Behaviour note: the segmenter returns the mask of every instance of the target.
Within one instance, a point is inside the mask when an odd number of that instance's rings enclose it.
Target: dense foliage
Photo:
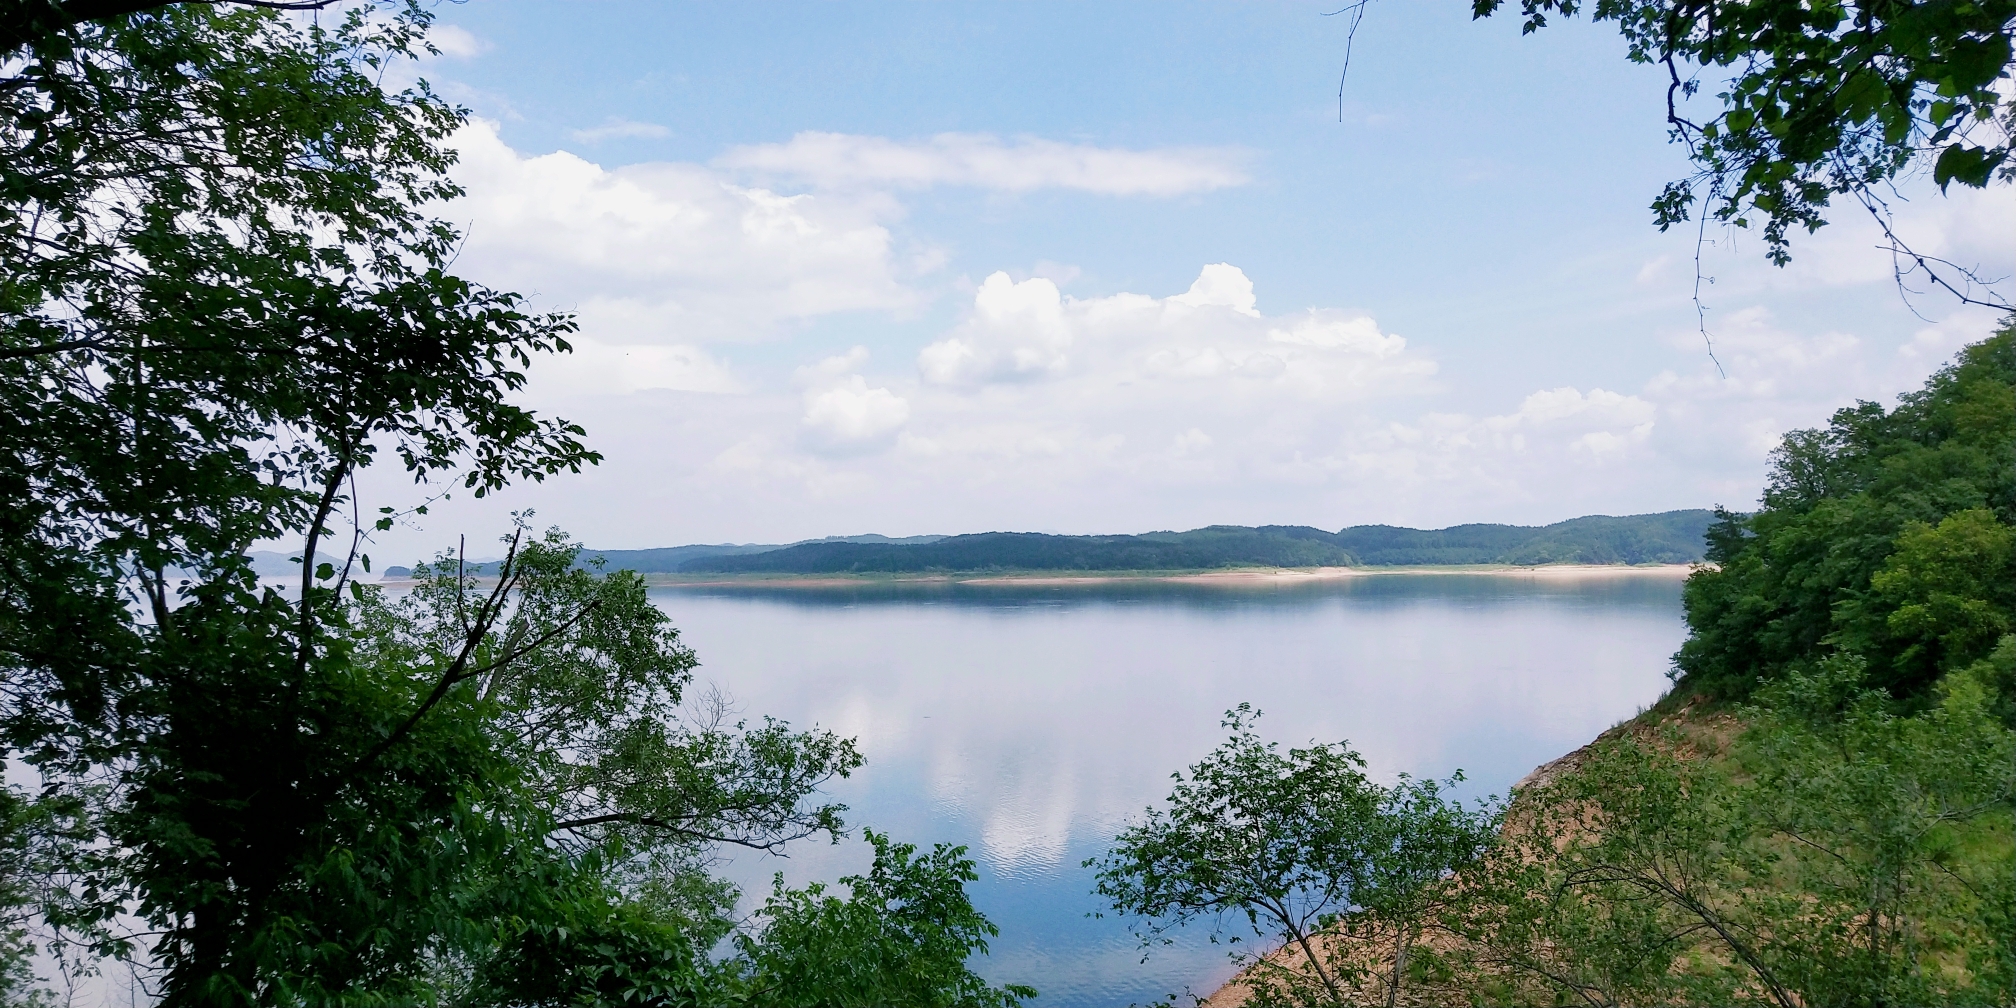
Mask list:
[[[72,16],[90,4],[9,6],[0,29],[0,592],[0,745],[10,773],[0,793],[0,1003],[38,1003],[50,969],[76,980],[108,965],[134,969],[140,997],[181,1005],[752,1003],[774,989],[812,989],[831,963],[779,944],[808,913],[831,943],[909,942],[859,982],[932,1004],[1012,1004],[1022,992],[989,988],[965,968],[988,926],[964,900],[964,853],[885,847],[871,879],[890,878],[884,897],[833,915],[805,894],[779,893],[777,911],[739,922],[734,890],[705,871],[719,844],[762,848],[841,832],[840,808],[813,799],[820,784],[860,764],[851,741],[778,723],[732,724],[721,705],[686,693],[694,661],[635,576],[584,569],[564,536],[517,533],[480,580],[456,556],[437,559],[397,596],[357,582],[368,535],[400,518],[355,499],[358,470],[395,459],[415,479],[483,494],[597,462],[577,427],[511,403],[535,355],[566,350],[571,318],[523,312],[517,295],[483,289],[446,271],[458,235],[419,208],[454,194],[444,140],[465,118],[425,86],[386,87],[392,66],[425,50],[430,14],[418,4],[362,4],[310,20],[250,6],[186,3],[91,21]],[[270,539],[302,542],[290,587],[261,583],[247,549]]]
[[[0,483],[8,503],[0,522],[0,726],[10,755],[39,771],[29,844],[47,871],[30,892],[57,938],[95,956],[134,952],[121,920],[140,920],[169,1002],[230,1001],[369,987],[410,964],[454,897],[449,889],[395,914],[370,900],[327,901],[317,887],[428,892],[461,854],[494,848],[498,837],[457,784],[495,769],[451,718],[387,740],[409,698],[349,659],[340,596],[356,553],[320,562],[353,472],[385,451],[418,476],[455,471],[477,492],[593,462],[573,426],[506,403],[532,353],[563,348],[569,320],[520,313],[516,297],[475,287],[440,270],[455,236],[414,208],[449,193],[439,142],[461,119],[423,87],[381,89],[378,68],[419,46],[426,19],[417,9],[357,10],[327,26],[294,24],[270,12],[200,6],[66,28],[6,55],[0,147]],[[298,596],[258,588],[242,555],[251,542],[292,533],[307,539]],[[459,816],[472,827],[445,837],[386,827]]]
[[[2016,3],[2011,0],[1740,0],[1519,0],[1526,33],[1547,25],[1549,15],[1575,16],[1587,5],[1594,20],[1616,22],[1635,62],[1662,64],[1669,78],[1667,117],[1674,140],[1688,145],[1697,173],[1669,185],[1652,206],[1661,228],[1687,220],[1699,200],[1708,216],[1740,226],[1760,222],[1770,255],[1778,263],[1787,262],[1790,231],[1822,227],[1833,196],[1850,195],[1883,217],[1882,186],[1911,172],[1928,169],[1942,190],[1953,182],[1979,188],[2016,178],[2010,147],[2016,118],[2007,83],[2015,61]],[[1720,107],[1704,122],[1688,118],[1687,101],[1700,89],[1704,73]],[[1504,0],[1472,0],[1475,17],[1491,16]]]
[[[1974,669],[1947,677],[1927,710],[1906,715],[1883,693],[1864,689],[1858,660],[1839,658],[1781,681],[1758,695],[1764,706],[1743,709],[1741,727],[1686,722],[1624,731],[1578,754],[1574,766],[1521,792],[1507,836],[1487,864],[1470,874],[1469,900],[1443,919],[1455,942],[1443,947],[1453,987],[1511,1003],[1630,1003],[1828,1005],[2006,1004],[2016,989],[2016,832],[2011,829],[2011,802],[2016,799],[2016,735],[1993,713],[1993,692]]]
[[[1144,570],[1192,570],[1239,566],[1305,567],[1375,565],[1602,563],[1680,563],[1698,561],[1703,556],[1703,533],[1712,516],[1706,510],[1623,517],[1590,516],[1539,528],[1503,525],[1469,525],[1434,531],[1358,525],[1333,534],[1304,526],[1213,526],[1189,531],[1106,536],[1067,536],[1032,533],[988,533],[935,538],[925,542],[874,543],[827,540],[768,550],[693,556],[661,569],[685,572],[878,573],[943,571]]]
[[[1260,742],[1234,713],[1234,737],[1179,778],[1169,801],[1127,826],[1101,860],[1098,892],[1119,912],[1140,917],[1145,947],[1188,921],[1233,922],[1268,946],[1236,957],[1245,967],[1225,999],[1254,1008],[1367,1004],[1767,1004],[1776,1006],[2003,1005],[2016,989],[2016,732],[2003,722],[1985,664],[1947,675],[1921,710],[1904,710],[1883,691],[1867,689],[1861,660],[1840,655],[1760,689],[1756,704],[1711,718],[1696,713],[1624,726],[1524,781],[1507,809],[1469,810],[1444,798],[1445,785],[1405,780],[1381,789],[1344,745],[1281,750]]]
[[[1800,663],[1844,651],[1862,656],[1871,684],[1904,697],[1924,695],[1938,676],[1986,659],[2016,624],[2016,327],[2006,326],[1992,338],[1963,350],[1957,360],[1890,410],[1866,402],[1837,412],[1828,428],[1790,432],[1777,452],[1761,510],[1751,515],[1722,514],[1709,535],[1709,556],[1721,569],[1699,572],[1687,583],[1686,608],[1692,634],[1677,657],[1681,689],[1740,699]]]
[[[923,1008],[1011,1008],[1038,991],[1023,985],[992,987],[965,967],[969,952],[984,951],[998,930],[970,905],[962,886],[978,877],[963,848],[940,844],[921,857],[913,845],[892,843],[886,835],[863,831],[875,854],[869,875],[841,878],[849,896],[842,900],[817,884],[796,892],[777,883],[771,898],[757,915],[762,931],[735,938],[743,959],[729,965],[753,1002],[778,1008],[881,1008],[895,1004]]]

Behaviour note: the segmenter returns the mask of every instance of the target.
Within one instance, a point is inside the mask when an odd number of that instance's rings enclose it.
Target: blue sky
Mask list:
[[[582,421],[609,460],[596,472],[478,502],[451,501],[383,545],[405,551],[498,527],[503,509],[530,508],[600,547],[1012,529],[1107,533],[1211,524],[1526,521],[1754,501],[1772,437],[1858,398],[1887,398],[1913,385],[1993,319],[1936,297],[1901,299],[1867,229],[1849,219],[1800,244],[1790,270],[1770,268],[1749,236],[1708,233],[1709,318],[1727,378],[1708,361],[1693,319],[1694,234],[1657,234],[1645,205],[1687,163],[1664,139],[1660,72],[1628,63],[1613,29],[1569,21],[1522,39],[1516,18],[1471,22],[1465,3],[1392,0],[1371,7],[1358,34],[1338,114],[1346,25],[1309,3],[691,4],[472,0],[439,8],[442,55],[417,71],[479,118],[458,140],[469,197],[442,212],[469,231],[458,270],[582,317],[582,352],[533,369],[532,403]],[[2006,275],[2016,264],[2016,217],[2007,191],[1942,199],[1917,185],[1900,221],[1919,245]],[[412,498],[387,472],[373,495]]]

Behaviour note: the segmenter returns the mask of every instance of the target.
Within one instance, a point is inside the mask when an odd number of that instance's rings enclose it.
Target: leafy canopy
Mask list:
[[[1670,77],[1667,114],[1673,139],[1688,145],[1697,173],[1668,185],[1652,206],[1661,229],[1688,219],[1698,198],[1714,219],[1742,226],[1760,223],[1773,262],[1788,262],[1791,231],[1821,227],[1835,195],[1853,195],[1874,213],[1883,207],[1878,187],[1926,166],[1942,190],[1955,182],[1975,189],[2016,178],[2010,147],[2016,116],[2008,88],[2016,23],[2016,1],[1999,0],[1597,0],[1587,8],[1594,20],[1616,22],[1635,62],[1662,64]],[[1525,33],[1544,27],[1552,16],[1576,16],[1584,0],[1519,0]],[[1685,114],[1687,102],[1700,87],[1706,73],[1720,108],[1699,122]],[[1476,18],[1492,16],[1504,0],[1472,0]]]
[[[1937,677],[1986,658],[2016,621],[2016,395],[2016,324],[2006,324],[1995,336],[1963,349],[1957,359],[1891,410],[1866,402],[1837,412],[1827,428],[1789,432],[1776,452],[1761,509],[1750,516],[1724,512],[1709,536],[1709,556],[1720,568],[1697,572],[1686,585],[1685,604],[1691,634],[1676,659],[1682,689],[1738,699],[1799,663],[1846,651],[1861,655],[1871,684],[1905,697],[1926,694]]]
[[[455,557],[432,564],[415,590],[394,596],[357,582],[367,535],[401,518],[355,499],[358,470],[391,459],[417,479],[485,493],[596,463],[579,427],[512,403],[537,355],[564,351],[575,323],[449,273],[456,232],[421,208],[454,195],[445,140],[466,116],[421,83],[388,90],[387,71],[424,51],[430,12],[415,2],[363,4],[312,22],[241,4],[175,4],[88,21],[83,3],[10,5],[0,19],[0,529],[0,739],[7,761],[40,779],[0,790],[0,998],[35,1000],[30,956],[54,956],[75,973],[125,959],[165,1005],[737,1003],[751,969],[714,956],[737,926],[734,891],[705,870],[718,844],[763,848],[841,831],[840,806],[814,800],[819,785],[860,765],[851,741],[774,722],[730,724],[724,706],[686,695],[694,660],[635,576],[579,570],[565,536],[511,536],[507,560],[478,579]],[[903,875],[908,931],[931,949],[881,981],[1004,1003],[963,968],[985,922],[965,904],[956,853]],[[255,579],[246,549],[273,539],[302,543],[299,582],[285,589]],[[746,949],[772,950],[773,925],[745,927]]]

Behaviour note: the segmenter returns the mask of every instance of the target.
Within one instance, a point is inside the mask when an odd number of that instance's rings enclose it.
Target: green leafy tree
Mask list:
[[[1281,945],[1285,957],[1234,956],[1249,967],[1244,979],[1258,1004],[1346,1004],[1372,970],[1342,950],[1333,932],[1355,915],[1392,914],[1396,930],[1388,997],[1396,996],[1409,943],[1454,872],[1479,854],[1494,825],[1490,814],[1448,802],[1441,793],[1446,784],[1404,781],[1388,790],[1367,779],[1362,758],[1344,743],[1287,749],[1261,741],[1250,725],[1259,714],[1243,704],[1225,715],[1229,739],[1177,780],[1165,807],[1148,809],[1142,821],[1120,832],[1108,854],[1085,863],[1098,869],[1097,894],[1110,901],[1114,912],[1140,917],[1143,948],[1171,940],[1167,933],[1195,921],[1243,917],[1253,935]]]
[[[2016,527],[2016,377],[2016,324],[2007,324],[1989,339],[1963,349],[1956,360],[1890,410],[1869,402],[1837,412],[1828,428],[1789,433],[1776,453],[1761,509],[1752,515],[1725,514],[1709,536],[1710,558],[1718,567],[1697,572],[1686,584],[1685,605],[1691,633],[1677,656],[1678,690],[1739,699],[1794,666],[1848,647],[1861,653],[1871,684],[1904,696],[1928,695],[1937,676],[1986,658],[2016,612],[2016,579],[2010,576],[2009,530]]]
[[[721,698],[686,696],[697,661],[663,611],[650,602],[641,576],[624,570],[607,574],[575,563],[581,549],[558,529],[530,538],[523,529],[505,541],[507,557],[482,586],[449,554],[415,570],[416,584],[395,595],[371,585],[359,591],[355,661],[409,678],[422,698],[382,748],[445,703],[480,704],[494,744],[518,769],[518,777],[564,844],[644,850],[663,844],[729,844],[767,852],[815,834],[838,835],[844,805],[804,805],[826,781],[849,774],[863,762],[853,743],[830,732],[799,733],[772,719],[755,728],[729,723]]]
[[[438,716],[388,736],[413,710],[401,683],[351,661],[342,591],[362,557],[352,476],[384,453],[422,479],[452,476],[477,493],[593,463],[576,427],[507,403],[534,353],[565,349],[570,320],[521,312],[516,296],[487,290],[444,272],[455,233],[415,208],[452,193],[442,141],[464,116],[422,86],[386,91],[380,71],[422,49],[428,15],[417,6],[355,7],[325,25],[294,22],[265,9],[188,4],[99,22],[65,22],[8,50],[0,124],[0,484],[9,503],[0,528],[0,728],[9,752],[42,773],[41,801],[64,803],[87,823],[62,900],[69,941],[91,954],[121,956],[134,947],[113,925],[129,914],[150,923],[146,954],[163,969],[167,1003],[229,1003],[409,990],[409,966],[463,921],[445,878],[508,849],[513,816],[472,783],[510,774],[473,719]],[[243,554],[253,542],[293,535],[305,541],[298,593],[259,587]],[[338,524],[352,527],[331,561],[323,558]]]
[[[1445,797],[1444,790],[1463,779],[1460,771],[1447,782],[1415,781],[1405,777],[1380,795],[1375,846],[1363,870],[1364,885],[1358,894],[1359,916],[1390,926],[1394,934],[1390,970],[1385,979],[1387,1007],[1398,1005],[1409,978],[1409,957],[1425,930],[1436,924],[1443,913],[1467,898],[1455,873],[1474,862],[1494,844],[1501,819],[1490,808],[1472,809]]]
[[[1975,669],[1942,678],[1936,703],[1914,715],[1865,685],[1857,660],[1848,655],[1791,674],[1758,695],[1763,706],[1746,708],[1745,728],[1725,745],[1696,729],[1639,730],[1597,743],[1568,771],[1517,794],[1505,841],[1465,879],[1465,898],[1444,919],[1467,942],[1457,955],[1472,990],[1495,990],[1509,1000],[1571,998],[1586,1004],[1767,1002],[1778,1005],[1998,1004],[2010,995],[2009,914],[2001,902],[2012,892],[2012,800],[2016,800],[2016,734],[1994,716],[1989,689]]]
[[[1900,711],[1890,696],[1864,688],[1858,659],[1846,654],[1790,676],[1761,694],[1737,757],[1753,769],[1752,783],[1742,791],[1757,837],[1780,850],[1779,885],[1798,895],[1801,927],[1797,942],[1778,937],[1765,948],[1781,975],[1812,1004],[1997,1003],[2016,990],[2006,966],[2010,932],[1991,902],[2009,895],[2016,805],[2016,734],[1994,716],[1990,688],[1975,668],[1942,677],[1933,704],[1915,715]]]
[[[703,870],[713,844],[768,847],[838,830],[840,807],[811,800],[818,784],[859,764],[849,741],[772,722],[745,726],[683,694],[694,662],[633,577],[576,572],[564,538],[514,539],[508,559],[478,582],[458,563],[433,569],[414,592],[394,597],[357,583],[368,535],[401,517],[355,499],[358,470],[392,460],[418,480],[483,494],[596,463],[579,427],[511,404],[538,354],[565,351],[574,323],[448,273],[456,232],[420,208],[455,195],[445,140],[466,116],[425,86],[385,88],[388,69],[425,51],[430,14],[417,3],[360,4],[310,22],[259,4],[131,5],[37,0],[0,9],[0,507],[0,742],[41,781],[6,790],[0,938],[13,997],[29,942],[79,965],[129,959],[168,1005],[685,1003],[722,997],[728,968],[707,958],[732,928],[733,891]],[[257,582],[245,553],[255,542],[301,541],[300,580],[285,590]]]
[[[1675,733],[1661,738],[1619,737],[1593,745],[1572,770],[1515,793],[1505,841],[1469,879],[1471,900],[1448,916],[1449,927],[1466,938],[1465,958],[1479,977],[1496,977],[1506,990],[1550,1001],[1555,994],[1592,1005],[1662,1002],[1721,1004],[1757,998],[1788,1008],[1798,1003],[1760,950],[1759,923],[1781,909],[1771,890],[1754,884],[1771,876],[1771,857],[1746,844],[1739,804],[1721,765],[1675,755],[1685,742]]]
[[[2000,523],[1992,510],[1980,508],[1953,513],[1935,525],[1912,521],[1897,536],[1894,551],[1871,577],[1869,592],[1842,601],[1837,617],[1836,643],[1858,652],[1891,652],[1893,665],[1908,680],[1931,681],[1944,671],[1959,668],[1984,655],[2012,628],[2012,616],[2016,616],[2016,528]]]
[[[840,879],[850,891],[846,899],[828,894],[819,883],[802,890],[785,889],[780,875],[753,928],[735,937],[741,961],[735,964],[746,999],[758,1004],[812,1008],[873,1008],[884,1005],[913,1005],[928,1008],[1011,1008],[1037,995],[1035,988],[1011,984],[994,988],[968,968],[967,959],[974,952],[984,953],[999,930],[974,909],[964,892],[964,884],[978,878],[964,848],[941,844],[921,856],[914,845],[893,843],[886,835],[868,831],[864,835],[876,853],[869,874]]]
[[[452,554],[417,569],[412,589],[393,594],[371,585],[357,591],[353,661],[401,683],[410,709],[373,748],[389,752],[433,718],[479,722],[486,747],[512,771],[475,782],[529,817],[516,840],[555,862],[534,874],[582,901],[553,903],[558,919],[516,911],[528,924],[503,940],[502,950],[465,949],[478,988],[496,995],[512,982],[562,984],[585,977],[649,976],[639,965],[603,962],[603,943],[672,970],[672,987],[701,985],[704,959],[730,929],[734,891],[705,872],[710,850],[724,844],[768,851],[820,833],[838,837],[844,806],[811,803],[820,786],[861,766],[854,744],[827,731],[795,732],[785,723],[729,724],[721,700],[686,696],[696,662],[634,572],[603,574],[575,563],[580,549],[557,530],[532,538],[522,528],[506,541],[506,556],[482,583]],[[515,895],[478,874],[461,883],[498,897],[548,902],[550,894]]]
[[[2016,32],[2016,4],[2006,0],[1894,3],[1887,0],[1832,0],[1828,2],[1681,0],[1519,0],[1525,33],[1544,27],[1552,16],[1588,15],[1618,25],[1634,62],[1662,65],[1669,79],[1666,116],[1674,141],[1687,144],[1697,173],[1669,184],[1652,206],[1661,229],[1688,220],[1699,202],[1706,217],[1740,226],[1760,225],[1772,261],[1788,262],[1791,232],[1823,227],[1833,198],[1847,194],[1877,217],[1897,252],[1962,299],[1974,300],[1967,271],[1913,254],[1891,231],[1880,188],[1908,173],[1928,168],[1942,190],[1954,183],[1979,189],[2016,178],[2010,147],[2016,116],[2007,91]],[[1704,75],[1718,105],[1708,118],[1691,118],[1688,101],[1702,88]],[[1494,15],[1504,0],[1472,0],[1476,18]]]

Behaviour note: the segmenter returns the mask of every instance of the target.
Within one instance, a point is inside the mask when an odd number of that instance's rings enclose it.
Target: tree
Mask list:
[[[410,710],[359,760],[394,751],[432,718],[479,723],[484,745],[511,771],[470,782],[528,817],[515,843],[531,845],[554,864],[534,876],[586,902],[557,906],[567,924],[538,927],[462,951],[481,987],[500,997],[507,977],[547,984],[583,969],[566,954],[595,947],[578,936],[595,933],[645,956],[660,955],[684,969],[680,983],[701,985],[701,964],[730,929],[734,892],[706,874],[707,851],[721,843],[768,851],[817,834],[840,836],[842,805],[810,803],[820,786],[861,766],[854,743],[824,731],[797,732],[780,722],[729,724],[720,699],[685,695],[697,662],[634,572],[602,573],[576,563],[580,548],[556,530],[531,538],[521,526],[483,585],[455,555],[418,567],[412,589],[394,595],[372,585],[360,589],[352,606],[353,662],[401,685]],[[538,970],[524,969],[525,942],[534,940]]]
[[[1944,675],[1925,708],[1914,713],[1879,690],[1868,689],[1859,658],[1847,653],[1797,671],[1761,693],[1737,755],[1755,776],[1742,793],[1756,836],[1780,852],[1779,877],[1797,895],[1803,927],[1797,941],[1774,940],[1764,951],[1778,960],[1777,971],[1812,1004],[1865,1005],[2004,1001],[2016,987],[2008,967],[2011,933],[2005,907],[2016,873],[2007,856],[2008,830],[2016,812],[2016,733],[1995,718],[1993,693],[1979,664]],[[1980,858],[1984,845],[2003,853]]]
[[[387,748],[442,703],[483,704],[493,744],[508,755],[529,795],[550,820],[549,831],[567,845],[648,850],[665,837],[684,845],[720,843],[769,852],[816,834],[838,835],[844,805],[800,806],[831,778],[846,776],[863,762],[853,742],[828,732],[798,733],[768,718],[759,728],[728,724],[726,704],[717,697],[686,697],[696,661],[636,573],[576,564],[581,549],[558,529],[530,538],[523,527],[505,542],[506,555],[482,588],[458,557],[445,554],[415,570],[413,587],[394,596],[371,585],[358,592],[354,661],[411,679],[422,699],[379,747]]]
[[[1119,913],[1141,917],[1144,948],[1194,920],[1243,916],[1255,936],[1279,942],[1286,958],[1234,956],[1250,966],[1244,979],[1263,1003],[1342,1005],[1368,970],[1339,949],[1333,933],[1352,918],[1392,914],[1397,929],[1388,999],[1396,998],[1411,931],[1437,902],[1437,888],[1479,853],[1495,827],[1492,814],[1445,801],[1440,784],[1404,780],[1389,790],[1367,779],[1362,758],[1343,743],[1286,750],[1260,740],[1249,725],[1259,714],[1243,704],[1224,716],[1231,737],[1177,780],[1165,807],[1148,809],[1143,820],[1122,831],[1107,854],[1085,863],[1098,869],[1097,891]]]
[[[1495,843],[1500,818],[1484,809],[1472,810],[1443,796],[1444,789],[1464,779],[1460,771],[1445,782],[1412,780],[1405,775],[1380,797],[1376,846],[1364,869],[1366,884],[1359,895],[1360,916],[1389,925],[1394,933],[1390,972],[1385,982],[1387,1008],[1397,1005],[1408,980],[1409,953],[1426,928],[1437,923],[1440,915],[1466,897],[1454,872],[1477,861]]]
[[[746,727],[683,695],[693,662],[635,577],[577,571],[565,537],[513,538],[506,561],[480,581],[456,559],[396,598],[357,582],[369,533],[401,518],[356,499],[355,473],[390,458],[420,481],[485,493],[596,463],[579,427],[510,403],[536,354],[565,351],[574,323],[448,273],[456,232],[420,208],[454,195],[445,140],[467,115],[419,84],[388,91],[382,71],[423,51],[430,14],[417,3],[362,5],[311,23],[260,6],[184,3],[89,21],[90,3],[9,5],[0,28],[54,11],[0,60],[0,494],[0,740],[41,786],[7,785],[0,807],[0,980],[20,986],[22,953],[53,950],[84,970],[108,959],[134,961],[165,1005],[688,1002],[727,995],[713,948],[732,931],[733,891],[704,872],[712,844],[766,847],[840,830],[839,807],[810,799],[820,783],[859,764],[850,741],[771,722]],[[244,553],[256,542],[301,541],[301,577],[286,590],[258,582]]]
[[[1775,682],[1744,713],[1742,731],[1722,740],[1698,725],[1632,730],[1594,744],[1564,773],[1516,794],[1508,834],[1493,855],[1466,877],[1467,899],[1445,918],[1465,943],[1456,956],[1470,986],[1539,1001],[1562,995],[1589,1004],[1764,1002],[1780,1005],[1991,1004],[2005,1002],[2010,991],[2008,897],[2016,877],[2007,857],[2011,807],[2016,801],[2016,734],[1997,720],[1982,670],[1969,669],[1942,678],[1936,705],[1913,715],[1866,686],[1855,658],[1838,657]]]
[[[153,953],[171,972],[171,1002],[269,997],[286,970],[261,974],[246,949],[307,957],[338,990],[396,975],[441,920],[424,913],[374,915],[368,902],[314,904],[331,915],[326,946],[268,941],[292,917],[263,917],[307,871],[306,852],[364,851],[404,874],[372,883],[424,887],[469,851],[381,826],[473,811],[459,782],[484,776],[490,756],[444,718],[357,774],[355,738],[403,718],[403,696],[349,664],[339,595],[362,556],[350,477],[385,452],[421,479],[451,474],[477,493],[593,463],[576,427],[507,403],[535,352],[564,350],[571,320],[520,312],[516,296],[487,290],[443,271],[455,234],[416,208],[455,191],[441,174],[452,157],[440,143],[463,115],[420,86],[387,92],[377,71],[420,47],[428,16],[417,7],[355,8],[329,26],[296,24],[265,10],[189,6],[59,29],[9,53],[0,90],[0,429],[0,690],[0,725],[9,753],[42,773],[32,804],[85,824],[68,855],[66,934],[92,954],[127,955],[134,943],[110,927],[126,911],[163,922]],[[306,539],[299,591],[289,597],[259,587],[243,554],[253,542],[293,535]],[[384,936],[384,956],[347,956],[355,934]],[[339,523],[354,527],[335,563],[320,556]],[[498,838],[472,826],[455,843],[490,844]]]
[[[1773,262],[1788,262],[1791,231],[1822,227],[1834,196],[1853,196],[1881,224],[1904,273],[1923,268],[1933,282],[1972,302],[1971,272],[1912,252],[1891,230],[1883,186],[1927,166],[1942,191],[1955,182],[1975,189],[2016,179],[2016,161],[2009,160],[2016,113],[2006,91],[2016,30],[2016,2],[1997,0],[1906,2],[1863,0],[1725,2],[1721,0],[1598,0],[1588,9],[1595,20],[1616,22],[1635,62],[1664,66],[1669,80],[1666,115],[1674,141],[1687,144],[1697,173],[1668,185],[1652,207],[1661,230],[1689,219],[1698,201],[1704,217],[1744,227],[1759,222]],[[1583,10],[1583,0],[1519,0],[1527,34],[1545,26],[1551,14],[1570,18]],[[1686,107],[1706,73],[1720,107],[1710,119],[1690,119]],[[1472,0],[1475,18],[1496,14],[1504,0]]]
[[[770,899],[757,913],[760,929],[737,936],[739,980],[751,1002],[790,1008],[874,1008],[885,1005],[914,1005],[923,1008],[1013,1008],[1038,992],[1022,984],[992,987],[966,967],[971,952],[986,952],[987,940],[999,931],[971,906],[962,885],[977,878],[963,848],[941,844],[919,857],[914,845],[893,843],[886,835],[867,830],[863,835],[876,852],[869,874],[839,880],[851,891],[845,900],[827,894],[823,884],[796,891],[784,888],[780,875]]]
[[[1750,515],[1725,514],[1711,538],[1710,559],[1719,565],[1691,576],[1684,592],[1690,635],[1676,658],[1679,691],[1740,699],[1793,666],[1846,648],[1859,652],[1872,683],[1902,697],[1927,695],[1938,676],[1985,658],[2016,612],[2008,571],[2010,531],[2016,523],[2016,375],[2016,323],[1969,348],[1891,411],[1871,402],[1840,410],[1826,429],[1788,433],[1777,453],[1761,509]]]
[[[1592,745],[1571,771],[1515,793],[1505,840],[1471,877],[1472,899],[1448,918],[1448,926],[1467,941],[1462,955],[1474,977],[1495,979],[1522,999],[1562,995],[1592,1006],[1671,1001],[1690,1004],[1723,1004],[1756,998],[1787,1008],[1797,1003],[1759,948],[1760,925],[1785,909],[1769,885],[1771,858],[1746,843],[1737,800],[1719,763],[1676,755],[1685,746],[1678,733],[1627,734]]]
[[[0,58],[21,46],[88,21],[101,21],[168,6],[163,0],[21,0],[0,14]],[[272,10],[320,10],[332,6],[335,0],[181,0],[181,2],[208,3],[232,2]]]

